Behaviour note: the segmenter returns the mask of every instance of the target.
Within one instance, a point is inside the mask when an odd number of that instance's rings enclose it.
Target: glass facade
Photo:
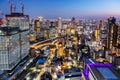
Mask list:
[[[17,34],[12,34],[8,36],[9,35],[1,35],[0,38],[0,70],[10,70],[16,66],[14,65],[17,65],[20,61],[21,60],[28,55],[29,51],[29,42],[28,35],[29,31],[22,31],[24,32],[15,33]]]
[[[29,31],[23,31],[25,32],[21,32],[20,34],[21,38],[20,36],[20,41],[21,45],[20,43],[21,47],[21,56],[22,60],[27,54],[28,56],[29,50],[29,38],[28,37]]]
[[[7,17],[7,18],[9,21],[9,25],[13,27],[19,27],[21,31],[22,30],[28,30],[29,28],[29,20],[24,17]]]
[[[14,67],[20,60],[20,47],[19,38],[19,34],[13,34],[15,35],[7,36],[0,36],[0,69],[3,69],[8,70]]]
[[[10,35],[9,41],[10,39],[9,44],[9,49],[8,50],[9,52],[8,57],[9,55],[8,61],[9,59],[9,66],[11,69],[21,60],[20,57],[20,40],[19,42],[20,38],[19,33],[16,34],[11,36]]]
[[[52,38],[56,37],[56,29],[55,28],[51,28],[50,30],[49,37]]]
[[[8,40],[9,38],[1,36],[0,37],[0,69],[6,68],[7,70],[9,68],[8,63],[8,50],[7,52],[8,48],[8,44],[9,44]]]
[[[29,32],[29,17],[28,15],[24,15],[21,13],[13,13],[9,15],[6,15],[6,18],[8,21],[9,26],[1,27],[0,28],[0,70],[10,70],[14,68],[20,61],[28,55],[29,51],[29,40],[28,36]]]

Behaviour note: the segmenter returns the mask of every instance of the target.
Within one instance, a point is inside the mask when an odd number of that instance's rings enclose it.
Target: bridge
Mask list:
[[[55,38],[50,39],[36,43],[30,46],[30,48],[35,49],[39,49],[41,47],[49,45],[52,45],[57,42],[57,41],[59,37],[55,37]]]
[[[56,37],[51,39],[50,39],[36,43],[30,46],[30,55],[33,56],[35,55],[35,50],[40,49],[42,47],[46,46],[55,45],[55,44],[58,40],[60,37]]]

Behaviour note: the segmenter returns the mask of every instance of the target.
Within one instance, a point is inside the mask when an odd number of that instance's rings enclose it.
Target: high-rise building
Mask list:
[[[29,16],[27,15],[22,14],[24,13],[12,13],[7,15],[6,14],[6,18],[8,22],[8,24],[12,27],[20,27],[18,28],[22,31],[25,30],[29,30]]]
[[[29,40],[27,36],[28,36],[28,31],[21,32],[19,29],[19,27],[12,27],[9,26],[5,27],[0,27],[0,69],[3,70],[10,70],[14,68],[19,62],[29,54]]]
[[[118,27],[118,34],[117,47],[117,51],[116,49],[117,56],[120,56],[120,24]]]
[[[51,25],[49,31],[49,38],[53,38],[56,37],[56,33],[57,35],[56,30],[56,29],[54,25],[54,22],[51,22]]]
[[[110,49],[111,49],[113,45],[114,48],[117,44],[117,40],[118,32],[118,26],[116,24],[116,19],[114,17],[110,17],[108,20],[108,33],[107,44],[107,48]]]
[[[40,21],[38,20],[36,20],[34,21],[36,34],[36,39],[40,39]]]
[[[20,44],[21,50],[20,54],[22,55],[21,58],[24,58],[27,54],[28,56],[29,50],[29,40],[28,36],[30,28],[29,25],[29,16],[27,15],[22,14],[24,13],[12,13],[8,15],[6,15],[6,19],[7,19],[10,26],[13,27],[18,27],[20,32]]]
[[[76,21],[74,16],[73,18],[72,16],[71,23],[74,27],[76,23],[74,22]]]
[[[0,25],[4,24],[3,23],[2,18],[0,18]]]
[[[28,15],[24,15],[23,11],[22,13],[18,13],[14,12],[11,11],[11,14],[8,14],[5,16],[8,24],[6,24],[10,26],[5,27],[1,27],[0,30],[0,50],[1,48],[0,53],[0,69],[3,70],[11,70],[24,58],[29,54],[29,36],[28,38],[29,30],[29,17]]]
[[[20,46],[20,37],[19,28],[17,27],[10,27],[6,26],[8,27],[0,27],[0,70],[10,70],[16,66],[21,59]]]
[[[61,30],[62,26],[62,18],[60,16],[58,19],[58,26]]]
[[[48,21],[47,19],[45,23],[46,25],[46,29],[49,29],[50,23],[49,19]]]
[[[36,41],[36,34],[35,29],[34,20],[32,20],[34,19],[30,20],[30,29],[29,36],[29,40],[31,43]]]
[[[102,19],[100,22],[100,26],[99,24],[100,28],[100,38],[102,42],[104,45],[105,46],[107,46],[107,41],[108,33],[107,28],[104,24],[104,21]]]
[[[28,33],[29,35],[29,30],[24,31],[20,32],[20,51],[21,57],[22,59],[26,57],[29,53],[29,46],[30,48],[29,39],[28,35],[29,37]]]
[[[38,18],[40,22],[43,22],[43,18],[44,17],[40,16]]]

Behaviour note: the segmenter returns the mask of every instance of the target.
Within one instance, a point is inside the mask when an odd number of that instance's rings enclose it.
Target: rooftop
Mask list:
[[[120,80],[120,74],[113,68],[111,64],[102,64],[98,63],[100,64],[89,64],[87,68],[84,72],[84,75],[87,77],[89,77],[89,73],[91,73],[94,77],[96,80]],[[97,74],[97,75],[96,76],[96,74]]]
[[[24,13],[10,13],[12,14],[7,14],[6,17],[25,17],[29,18],[29,16],[27,15],[22,14]]]

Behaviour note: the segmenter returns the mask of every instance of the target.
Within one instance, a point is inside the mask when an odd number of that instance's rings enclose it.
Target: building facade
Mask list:
[[[20,35],[18,31],[19,30],[15,30],[19,28],[15,27],[17,28],[13,27],[15,28],[7,27],[1,27],[0,30],[0,69],[3,70],[11,70],[14,66],[18,64],[18,63],[21,59],[20,50],[20,36],[18,35]]]
[[[7,18],[8,24],[10,26],[2,27],[0,29],[0,40],[1,38],[0,43],[0,69],[3,70],[11,70],[24,58],[29,54],[29,36],[28,38],[29,31],[29,16],[27,15],[22,14],[24,13],[11,13],[10,15],[6,15],[6,20]]]

